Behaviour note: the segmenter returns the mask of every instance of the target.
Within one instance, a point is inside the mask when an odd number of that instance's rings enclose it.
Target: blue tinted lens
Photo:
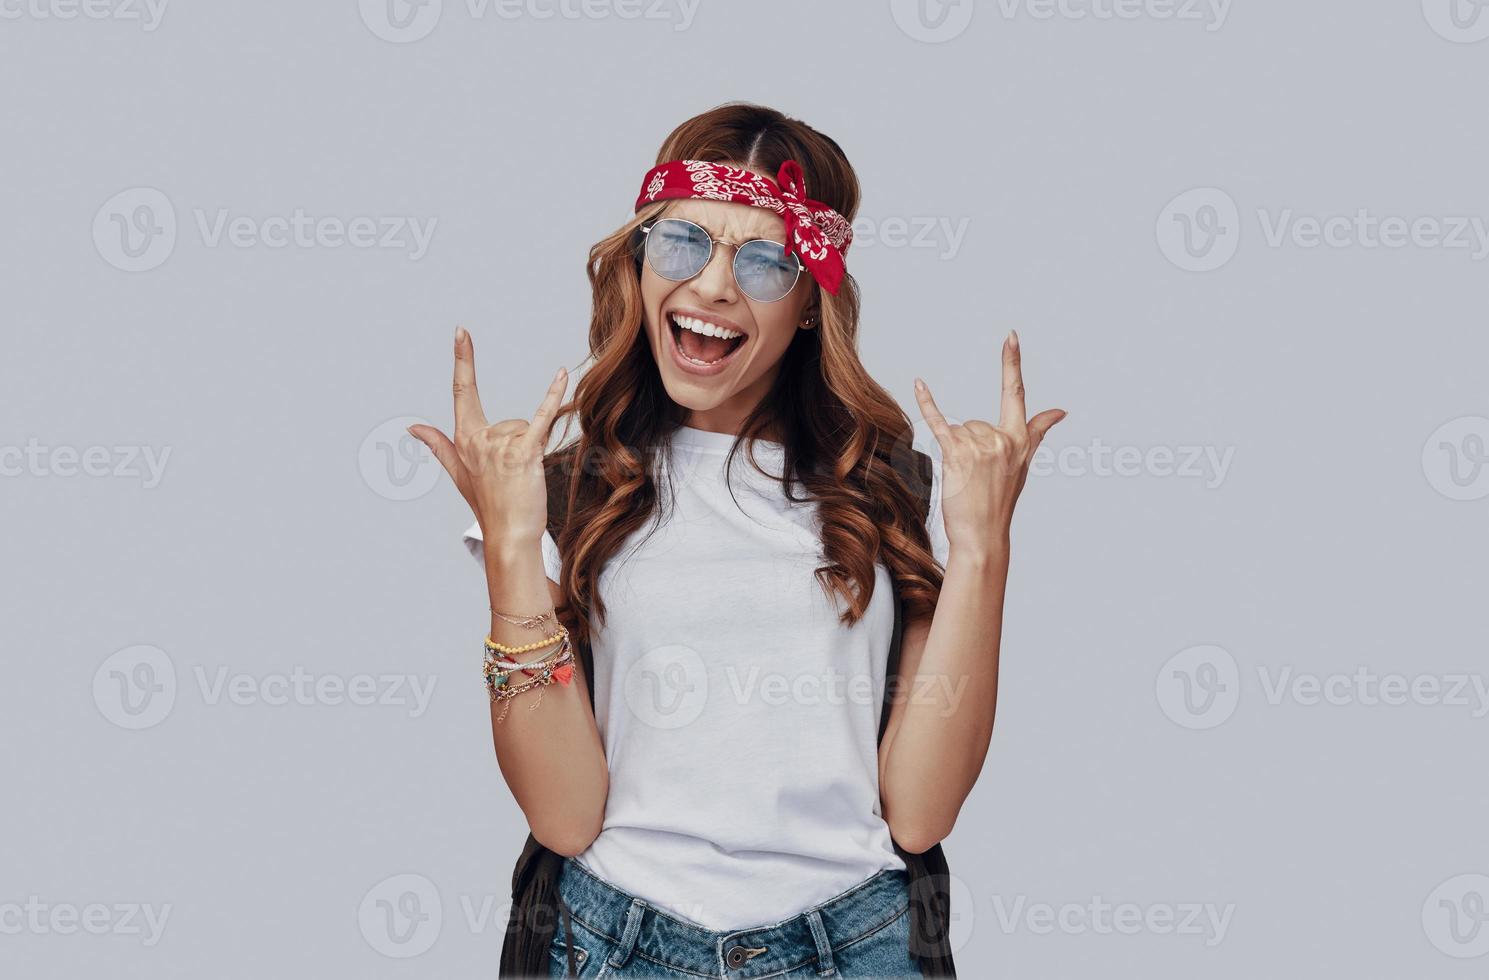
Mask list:
[[[783,244],[756,239],[741,246],[734,259],[734,273],[739,288],[754,300],[761,302],[774,302],[783,298],[791,291],[798,277],[799,269],[795,256],[787,256]]]
[[[656,221],[647,235],[646,250],[647,260],[658,276],[675,281],[685,280],[701,272],[709,258],[711,246],[709,236],[698,226],[684,220],[667,218]]]

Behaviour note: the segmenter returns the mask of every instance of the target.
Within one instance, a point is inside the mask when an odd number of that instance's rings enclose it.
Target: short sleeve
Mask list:
[[[945,567],[949,554],[949,540],[946,533],[942,513],[942,465],[939,456],[931,454],[933,473],[927,527],[932,555],[941,566]]]
[[[555,541],[546,529],[541,540],[543,561],[546,577],[555,582],[560,581],[562,565],[559,550]],[[484,545],[479,522],[475,522],[464,532],[463,541],[469,552],[478,563],[484,567]]]

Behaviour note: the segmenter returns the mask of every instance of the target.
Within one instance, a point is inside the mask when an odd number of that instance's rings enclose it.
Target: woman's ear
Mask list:
[[[815,329],[820,323],[820,309],[815,303],[811,303],[802,313],[798,325],[802,329]]]

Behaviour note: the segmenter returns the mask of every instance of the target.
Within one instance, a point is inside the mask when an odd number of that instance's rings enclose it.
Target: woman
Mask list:
[[[560,368],[532,419],[488,423],[480,407],[471,336],[456,329],[453,440],[428,425],[411,427],[447,470],[476,515],[466,540],[485,565],[492,611],[486,665],[498,762],[537,843],[563,857],[549,965],[553,976],[923,976],[911,939],[906,859],[938,846],[979,774],[992,730],[1011,515],[1035,448],[1064,412],[1051,409],[1026,421],[1017,335],[1003,342],[1000,422],[949,424],[917,377],[916,401],[942,452],[928,489],[904,472],[913,427],[893,398],[866,373],[857,356],[858,293],[844,263],[859,198],[857,178],[836,141],[760,105],[727,104],[685,122],[670,135],[641,184],[634,218],[590,250],[592,365],[566,406],[567,374]],[[558,416],[577,416],[582,434],[561,454],[544,452]],[[567,519],[552,520],[552,489]]]

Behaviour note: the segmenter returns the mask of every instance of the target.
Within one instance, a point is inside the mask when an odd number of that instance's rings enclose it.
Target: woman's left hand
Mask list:
[[[1002,348],[1002,392],[1000,416],[997,426],[975,418],[960,424],[948,424],[923,381],[916,379],[916,397],[922,413],[941,448],[943,472],[941,502],[948,542],[953,546],[987,549],[1007,540],[1015,503],[1025,483],[1032,457],[1050,428],[1066,416],[1064,409],[1049,409],[1026,421],[1024,389],[1017,334],[1011,331]]]

